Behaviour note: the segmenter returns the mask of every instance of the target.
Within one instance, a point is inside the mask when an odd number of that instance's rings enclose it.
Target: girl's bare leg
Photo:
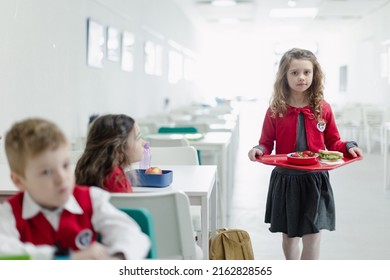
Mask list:
[[[320,255],[320,249],[321,233],[319,232],[320,233],[310,234],[304,235],[302,238],[303,246],[301,258],[301,260],[318,260]]]
[[[283,237],[282,246],[286,260],[299,260],[300,256],[300,251],[299,244],[300,238],[298,237],[291,238],[286,234],[283,233]]]

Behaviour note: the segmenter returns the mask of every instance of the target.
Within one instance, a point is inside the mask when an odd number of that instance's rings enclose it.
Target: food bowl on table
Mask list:
[[[303,152],[295,152],[287,154],[287,162],[291,164],[298,165],[309,165],[316,164],[318,161],[318,154],[310,151],[305,151]]]
[[[173,174],[172,170],[162,170],[162,174],[147,174],[145,173],[146,169],[136,169],[135,172],[136,172],[137,180],[137,186],[144,187],[153,187],[160,188],[170,186],[173,180]]]

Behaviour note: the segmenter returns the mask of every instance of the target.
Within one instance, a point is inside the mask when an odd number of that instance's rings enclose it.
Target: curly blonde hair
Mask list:
[[[283,117],[287,110],[287,101],[291,93],[287,78],[287,72],[293,59],[310,61],[313,65],[313,78],[311,86],[305,93],[310,106],[316,119],[320,120],[322,116],[321,102],[323,99],[323,89],[324,75],[320,65],[315,55],[311,51],[297,48],[293,48],[285,53],[281,58],[277,74],[276,75],[276,80],[274,84],[274,92],[270,102],[270,107],[273,117],[279,116]]]

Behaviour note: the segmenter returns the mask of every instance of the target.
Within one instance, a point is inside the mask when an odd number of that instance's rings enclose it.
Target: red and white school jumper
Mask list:
[[[101,235],[101,242],[109,248],[109,253],[112,254],[120,252],[124,254],[126,259],[144,259],[148,253],[150,246],[150,240],[140,229],[137,223],[126,214],[114,207],[109,201],[109,193],[97,187],[88,187],[76,186],[72,195],[62,208],[51,211],[43,208],[34,202],[28,192],[19,193],[0,205],[0,254],[27,254],[34,259],[52,259],[57,246],[62,249],[67,248],[74,251],[81,250],[95,241],[97,232]]]

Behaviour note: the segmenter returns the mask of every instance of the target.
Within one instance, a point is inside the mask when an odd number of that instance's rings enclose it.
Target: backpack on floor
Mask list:
[[[254,260],[254,256],[250,237],[248,233],[244,230],[238,229],[231,229],[221,228],[218,229],[215,237],[210,240],[210,244],[209,255],[210,260]]]

